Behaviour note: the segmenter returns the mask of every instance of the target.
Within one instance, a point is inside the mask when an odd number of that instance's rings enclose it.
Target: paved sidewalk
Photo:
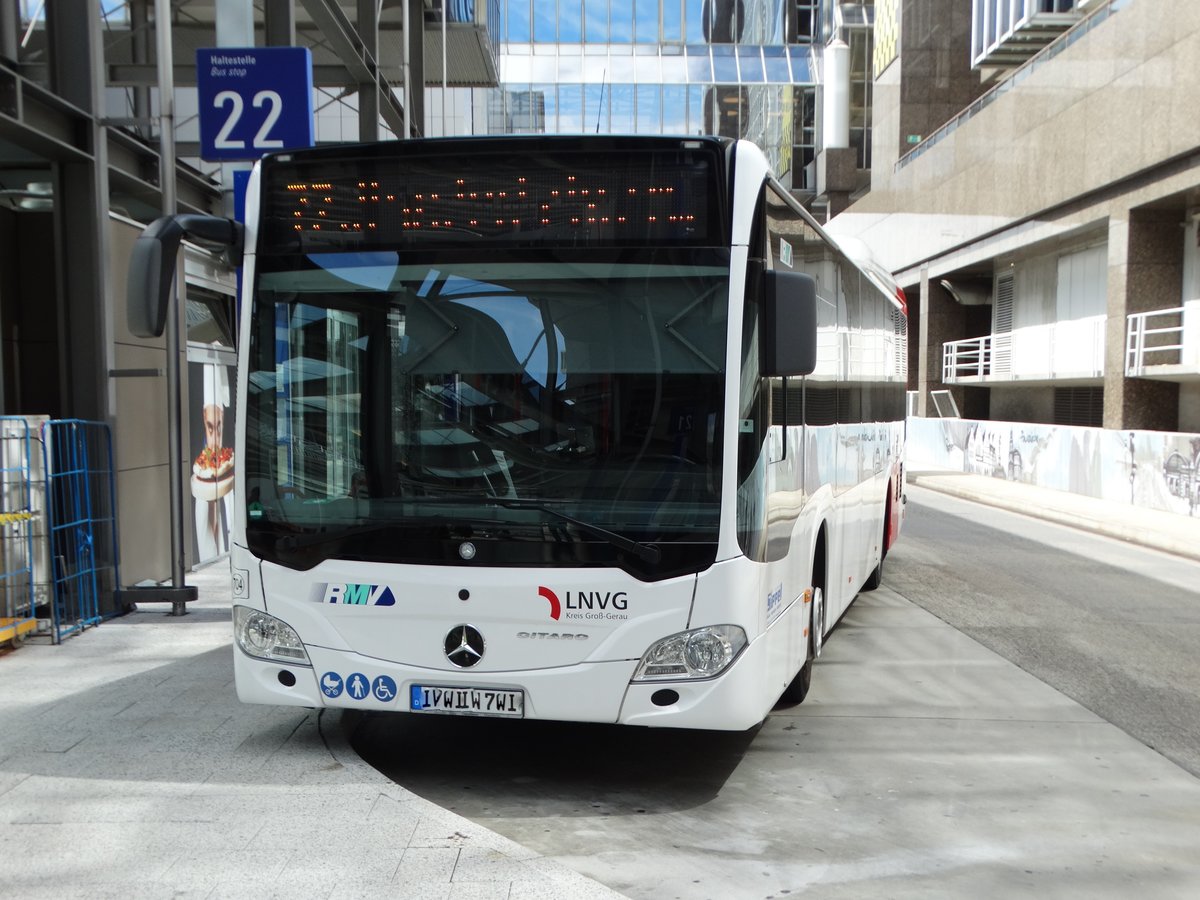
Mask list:
[[[1176,555],[1200,561],[1200,519],[1168,512],[1148,509],[981,475],[939,471],[908,472],[907,483],[973,501],[1067,525]]]
[[[55,646],[33,642],[0,656],[0,895],[10,898],[68,898],[385,897],[409,900],[533,900],[541,898],[614,898],[620,895],[566,867],[411,794],[359,760],[345,742],[336,714],[240,704],[232,682],[230,595],[227,564],[219,563],[188,576],[201,595],[186,617],[170,617],[167,606],[150,605]]]
[[[615,898],[621,896],[574,870],[418,797],[363,763],[345,742],[338,714],[240,704],[232,683],[230,595],[227,564],[219,563],[188,576],[201,595],[182,619],[168,616],[166,606],[150,605],[55,647],[34,642],[0,656],[0,853],[4,896],[22,898],[392,897],[407,900],[510,900]],[[913,473],[911,483],[1200,559],[1200,521],[984,477],[949,473]]]

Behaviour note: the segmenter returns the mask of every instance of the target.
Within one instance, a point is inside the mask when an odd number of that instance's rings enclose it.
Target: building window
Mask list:
[[[819,14],[820,0],[796,0],[796,31],[794,43],[811,44],[816,42],[819,36],[820,24]]]
[[[1057,260],[1056,321],[1071,321],[1105,314],[1107,306],[1107,247],[1102,244],[1087,249],[1063,255]]]
[[[815,190],[816,129],[815,124],[816,98],[816,88],[798,88],[793,91],[794,101],[793,114],[794,136],[793,159],[793,178],[792,187],[796,189]]]
[[[1090,427],[1103,427],[1103,387],[1065,387],[1054,389],[1054,413],[1053,424],[1060,425]]]

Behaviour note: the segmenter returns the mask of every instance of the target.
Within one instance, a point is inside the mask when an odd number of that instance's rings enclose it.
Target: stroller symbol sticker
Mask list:
[[[344,683],[340,675],[334,672],[327,672],[322,677],[320,683],[321,690],[326,697],[333,698],[340,696],[343,690]]]

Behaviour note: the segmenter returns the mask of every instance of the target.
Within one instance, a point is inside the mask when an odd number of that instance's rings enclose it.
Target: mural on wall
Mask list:
[[[234,457],[231,446],[234,427],[231,405],[230,384],[234,370],[232,366],[213,361],[200,362],[189,359],[189,409],[192,425],[191,456],[193,460],[189,480],[190,492],[193,502],[196,563],[200,564],[216,558],[228,551],[228,535],[233,512]]]
[[[999,478],[1193,516],[1200,515],[1200,435],[1142,431],[1117,431],[1092,428],[956,419],[925,419],[913,417],[908,420],[907,465],[910,471],[933,470],[956,471]]]

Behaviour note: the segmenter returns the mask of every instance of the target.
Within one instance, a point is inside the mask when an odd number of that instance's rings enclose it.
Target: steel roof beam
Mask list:
[[[403,105],[395,97],[390,83],[383,78],[377,59],[366,47],[360,35],[335,0],[300,0],[324,39],[334,51],[356,84],[368,87],[378,83],[379,114],[396,135],[405,135]]]

